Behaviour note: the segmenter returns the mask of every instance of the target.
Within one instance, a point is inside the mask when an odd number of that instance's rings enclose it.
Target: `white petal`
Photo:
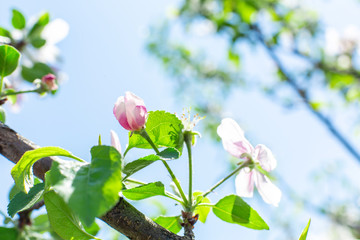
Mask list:
[[[256,161],[257,160],[258,160],[262,168],[267,171],[271,171],[275,168],[277,164],[276,160],[273,155],[270,149],[266,147],[266,146],[262,144],[258,144],[255,148],[254,153]]]
[[[245,137],[243,131],[239,126],[233,119],[227,118],[222,120],[221,124],[218,126],[217,131],[218,135],[222,138],[222,142],[225,150],[229,152],[232,155],[239,158],[241,154],[246,152],[250,154],[252,154],[253,148],[252,146]]]
[[[250,171],[250,169],[248,168],[243,168],[245,169],[241,169],[235,180],[236,194],[242,197],[251,197],[253,196],[254,182],[254,171]]]
[[[120,154],[121,152],[121,146],[119,138],[117,134],[112,130],[110,131],[111,135],[111,146],[112,146],[118,150]]]
[[[65,38],[68,34],[69,30],[69,26],[67,22],[62,19],[56,19],[52,21],[47,25],[46,25],[42,33],[42,37],[47,41],[47,44],[54,44],[59,42]]]
[[[266,176],[256,171],[255,172],[255,184],[257,188],[259,193],[265,202],[269,204],[273,205],[277,207],[279,202],[280,202],[281,196],[282,194],[279,188],[272,183],[271,182]]]

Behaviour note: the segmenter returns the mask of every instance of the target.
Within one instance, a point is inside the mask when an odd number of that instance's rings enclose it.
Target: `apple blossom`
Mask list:
[[[233,119],[227,118],[223,119],[217,130],[218,135],[220,136],[225,150],[235,157],[240,158],[247,158],[249,162],[247,166],[241,169],[235,180],[236,190],[237,194],[242,197],[252,197],[253,195],[254,183],[257,188],[259,193],[265,202],[272,205],[277,206],[281,198],[281,191],[272,183],[268,177],[259,171],[256,165],[260,165],[262,169],[268,172],[272,171],[276,166],[276,160],[270,150],[265,145],[259,144],[254,148],[245,137],[243,131],[237,123]]]
[[[130,131],[137,131],[142,129],[145,125],[147,117],[147,110],[143,100],[134,94],[130,92],[126,92],[124,96],[120,96],[117,100],[113,108],[113,112],[116,118],[119,122],[121,126]]]

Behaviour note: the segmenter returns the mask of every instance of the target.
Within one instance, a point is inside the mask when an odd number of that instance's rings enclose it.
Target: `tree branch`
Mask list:
[[[340,142],[357,161],[360,162],[360,154],[357,150],[346,138],[335,126],[331,120],[321,112],[316,110],[312,107],[308,96],[306,90],[300,87],[297,82],[295,78],[288,72],[280,59],[276,54],[274,48],[267,43],[262,32],[257,26],[253,25],[252,28],[257,34],[257,39],[263,46],[267,52],[278,68],[285,77],[287,82],[291,87],[299,96],[303,101],[308,110],[322,122],[336,139]]]
[[[171,232],[157,224],[143,214],[122,198],[120,198],[119,202],[110,210],[105,215],[100,218],[101,219],[113,228],[122,233],[131,239],[141,240],[144,239],[151,240],[149,239],[166,240],[189,240],[185,237],[179,236]],[[25,152],[31,150],[38,148],[38,146],[20,135],[10,128],[0,122],[0,153],[9,160],[16,164]],[[55,157],[47,157],[36,162],[33,167],[33,171],[36,176],[44,181],[44,175],[50,168],[53,160],[58,159]]]

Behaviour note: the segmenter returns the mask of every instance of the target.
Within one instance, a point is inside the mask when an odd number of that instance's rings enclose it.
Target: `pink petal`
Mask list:
[[[225,118],[218,127],[217,130],[218,135],[221,137],[223,145],[225,150],[235,157],[240,158],[240,155],[246,152],[247,153],[251,154],[253,150],[252,146],[245,137],[243,131],[239,126],[234,120],[229,118]]]
[[[279,188],[274,185],[266,176],[256,171],[255,172],[255,184],[257,188],[259,193],[263,199],[266,203],[271,204],[277,207],[279,202],[280,202],[281,196],[282,194]]]
[[[258,144],[255,148],[254,153],[255,156],[254,156],[259,162],[261,167],[268,172],[274,170],[277,164],[276,160],[273,155],[270,149],[266,147],[266,146],[262,144]]]
[[[112,130],[110,131],[111,135],[111,146],[112,146],[118,150],[120,154],[121,152],[121,146],[119,138],[117,134]]]
[[[132,131],[135,131],[141,129],[144,125],[146,121],[147,114],[146,108],[142,99],[130,92],[126,92],[125,97],[125,106],[127,121]]]
[[[253,196],[254,182],[254,177],[253,172],[255,171],[250,171],[250,169],[246,167],[246,168],[241,169],[235,180],[236,194],[242,197],[251,197]]]
[[[114,106],[113,111],[114,114],[116,119],[117,119],[122,127],[123,127],[127,130],[131,130],[131,128],[128,122],[126,114],[125,105],[125,98],[122,96],[120,96],[117,100]]]

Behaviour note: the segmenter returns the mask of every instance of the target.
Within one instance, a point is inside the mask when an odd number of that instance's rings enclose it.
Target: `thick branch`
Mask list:
[[[130,238],[139,240],[146,239],[169,240],[167,239],[180,240],[186,240],[189,238],[179,236],[171,232],[157,224],[136,209],[122,198],[119,201],[111,210],[101,217],[102,220],[115,229]],[[5,157],[14,163],[17,163],[21,157],[26,151],[38,148],[38,146],[15,132],[15,131],[5,125],[0,123],[0,153]],[[41,179],[44,179],[44,173],[50,169],[52,161],[56,159],[55,157],[48,157],[40,160],[35,163],[33,169],[34,174]]]

